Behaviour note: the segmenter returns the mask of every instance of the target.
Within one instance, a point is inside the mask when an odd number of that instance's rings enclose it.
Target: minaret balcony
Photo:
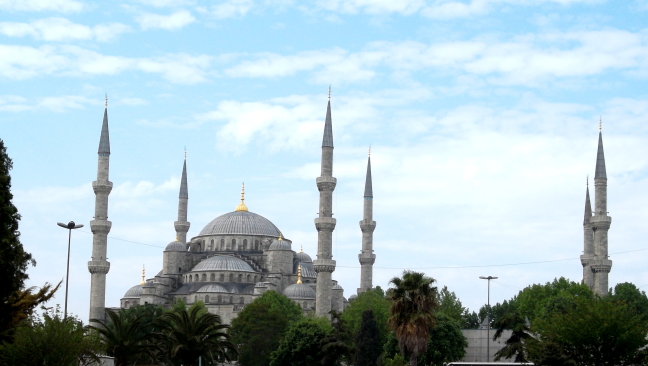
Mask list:
[[[334,272],[336,266],[336,262],[335,260],[327,259],[317,259],[313,261],[313,267],[315,271],[315,272],[319,273],[320,272],[325,272],[329,273]]]
[[[359,226],[360,226],[362,232],[373,232],[375,229],[376,225],[376,221],[370,220],[372,221],[363,219],[359,222]]]
[[[106,220],[102,220],[98,219],[100,220],[91,220],[90,223],[90,227],[93,234],[107,234],[110,232],[112,223],[111,222],[111,221]]]
[[[316,178],[316,183],[319,191],[330,191],[332,192],[335,188],[337,183],[337,179],[334,177],[322,176]]]
[[[109,271],[110,267],[110,263],[106,261],[89,261],[88,264],[88,268],[90,273],[93,274],[107,274]]]
[[[190,227],[190,223],[185,221],[175,221],[174,223],[174,227],[177,232],[184,232],[184,233],[188,232],[188,231]]]
[[[314,220],[317,231],[333,231],[336,225],[336,219],[334,218],[325,217],[321,217],[319,218],[315,218],[315,220]]]
[[[584,267],[590,265],[591,265],[595,258],[594,254],[584,254],[580,256],[581,262]]]
[[[612,265],[612,261],[608,259],[597,258],[592,261],[590,265],[592,269],[593,272],[598,273],[609,273],[611,269]]]
[[[597,229],[595,230],[605,229],[609,229],[611,225],[612,218],[606,214],[606,215],[594,215],[590,221],[592,228]]]
[[[358,253],[358,258],[361,265],[368,265],[366,264],[372,265],[375,263],[376,255],[372,253],[364,252],[359,254]]]
[[[95,194],[109,194],[111,191],[113,187],[113,183],[109,181],[103,181],[101,182],[97,181],[93,181],[92,184],[93,190]]]

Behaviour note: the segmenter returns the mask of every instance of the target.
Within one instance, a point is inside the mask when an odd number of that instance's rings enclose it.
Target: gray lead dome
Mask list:
[[[186,246],[182,243],[178,241],[173,241],[166,246],[165,251],[173,251],[182,252],[186,251]]]
[[[230,256],[213,256],[202,261],[195,266],[192,271],[238,271],[255,272],[249,264],[242,260],[238,258]]]
[[[142,292],[142,285],[140,284],[141,285],[136,285],[132,287],[125,293],[124,298],[138,298],[141,296]]]
[[[274,224],[264,217],[255,213],[247,211],[235,211],[219,216],[213,220],[200,231],[199,236],[208,235],[258,235],[279,237],[280,231]]]
[[[284,295],[291,299],[315,299],[316,295],[315,291],[309,286],[305,284],[294,284],[284,289]]]

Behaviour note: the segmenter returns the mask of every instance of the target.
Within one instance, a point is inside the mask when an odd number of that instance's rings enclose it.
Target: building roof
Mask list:
[[[124,298],[140,298],[141,295],[143,291],[141,283],[132,287],[127,291],[123,297]]]
[[[177,241],[170,242],[166,247],[164,251],[171,251],[182,252],[187,251],[186,245],[176,240]]]
[[[219,284],[215,284],[214,283],[206,285],[205,285],[200,288],[195,292],[206,293],[228,293],[229,291],[224,287]]]
[[[198,263],[192,270],[193,272],[198,271],[236,271],[255,272],[253,268],[247,263],[241,259],[235,257],[229,256],[218,256],[218,255],[206,259]]]
[[[316,295],[315,291],[308,285],[304,284],[294,284],[287,287],[284,291],[284,295],[291,299],[315,299]]]
[[[292,250],[290,241],[284,240],[280,236],[277,240],[276,238],[269,247],[268,250]]]
[[[303,252],[303,247],[300,252],[296,254],[296,256],[299,262],[304,263],[312,263],[312,259],[307,253]]]
[[[210,235],[257,235],[278,237],[281,233],[279,229],[270,221],[264,217],[255,213],[247,211],[234,211],[217,217],[204,227],[199,234],[199,236]]]

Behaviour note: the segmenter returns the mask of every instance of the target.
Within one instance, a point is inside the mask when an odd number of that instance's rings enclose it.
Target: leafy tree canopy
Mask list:
[[[428,339],[428,344],[426,353],[421,357],[420,362],[425,365],[432,365],[441,366],[445,363],[461,360],[465,355],[465,349],[468,345],[466,340],[461,331],[460,321],[452,318],[443,313],[436,313],[436,325],[430,329],[430,335]]]
[[[610,300],[615,301],[619,301],[628,305],[629,309],[647,321],[648,321],[648,298],[645,292],[639,290],[633,283],[618,283],[615,287],[610,297]]]
[[[332,328],[328,335],[321,342],[322,351],[323,355],[321,364],[333,366],[346,365],[352,364],[355,353],[355,341],[354,336],[347,326],[345,321],[341,318],[341,314],[335,311],[331,311],[331,322]]]
[[[231,326],[228,332],[231,336],[233,343],[237,345],[239,352],[239,364],[243,366],[269,366],[271,352],[277,349],[282,338],[291,323],[299,320],[303,317],[301,308],[286,297],[274,291],[268,291],[245,307],[232,322]]]
[[[379,329],[375,320],[374,314],[372,310],[364,310],[361,325],[356,337],[356,346],[357,350],[356,357],[356,366],[374,366],[376,363],[382,352],[382,344]]]
[[[363,312],[367,310],[373,310],[374,314],[374,318],[379,330],[381,345],[386,341],[388,332],[387,323],[389,316],[389,312],[390,302],[384,297],[384,293],[380,287],[372,290],[364,292],[357,296],[342,313],[341,317],[353,334],[357,334],[361,327]]]
[[[587,285],[570,281],[561,276],[552,282],[549,282],[544,285],[537,284],[531,285],[522,290],[518,295],[511,300],[511,305],[515,307],[519,313],[521,317],[529,319],[533,325],[534,320],[544,315],[551,313],[553,308],[561,306],[561,303],[567,302],[574,298],[592,298],[593,294]]]
[[[331,326],[327,318],[305,318],[297,322],[292,324],[281,341],[278,349],[271,354],[270,366],[311,366],[319,364],[323,357],[321,344],[323,339],[328,335],[331,330]]]

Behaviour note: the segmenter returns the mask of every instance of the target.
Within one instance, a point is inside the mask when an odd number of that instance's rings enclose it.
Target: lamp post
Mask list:
[[[498,279],[498,277],[490,276],[484,277],[486,276],[481,276],[478,278],[483,279],[488,281],[488,283],[487,314],[487,362],[489,362],[490,358],[489,345],[490,347],[490,281],[493,279]]]
[[[70,221],[69,223],[65,224],[58,222],[57,225],[61,227],[69,230],[68,247],[67,256],[66,279],[65,296],[64,315],[64,319],[67,319],[67,310],[68,296],[69,274],[70,248],[71,240],[71,230],[80,228],[85,225],[79,224],[75,224],[74,221]]]

